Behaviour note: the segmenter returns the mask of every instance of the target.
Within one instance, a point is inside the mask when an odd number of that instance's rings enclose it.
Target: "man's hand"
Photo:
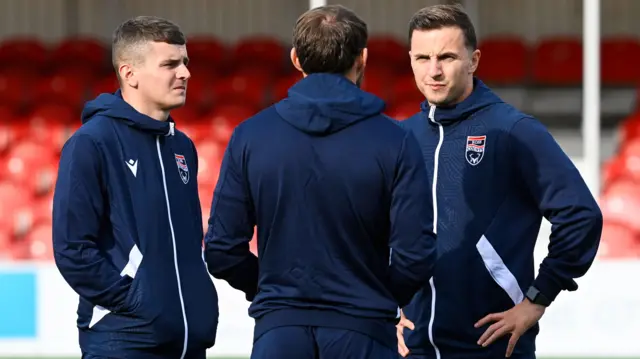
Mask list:
[[[404,316],[404,314],[401,310],[401,318],[399,322],[396,326],[397,330],[398,348],[398,352],[402,357],[406,357],[409,353],[409,349],[405,345],[403,334],[403,328],[407,328],[414,331],[415,327],[414,324]]]
[[[484,347],[489,345],[506,334],[511,334],[506,353],[506,357],[510,357],[519,338],[530,328],[539,321],[544,313],[546,308],[540,305],[534,304],[526,299],[509,310],[501,313],[495,313],[487,315],[474,325],[478,328],[491,322],[495,322],[484,333],[479,339],[478,344]]]

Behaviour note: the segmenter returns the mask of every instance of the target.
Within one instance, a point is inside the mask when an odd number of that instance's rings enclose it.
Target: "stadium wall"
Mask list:
[[[548,310],[541,323],[541,333],[538,340],[538,353],[540,357],[593,357],[640,356],[640,342],[637,337],[640,332],[640,288],[631,274],[640,272],[640,261],[598,261],[593,267],[590,273],[579,282],[580,288],[578,292],[561,294],[555,303]],[[75,327],[77,296],[66,284],[52,263],[12,263],[0,266],[0,356],[40,356],[44,357],[61,356],[78,357],[77,331]],[[219,294],[220,321],[216,346],[209,353],[211,357],[220,356],[249,357],[254,324],[247,314],[248,303],[240,292],[234,290],[224,282],[214,281]]]
[[[0,4],[0,38],[28,35],[38,37],[46,41],[57,41],[65,37],[77,34],[93,36],[107,40],[117,24],[127,18],[141,14],[167,17],[179,23],[186,33],[193,34],[211,34],[231,43],[245,36],[258,34],[274,36],[284,41],[290,41],[292,27],[297,17],[308,9],[309,0],[179,0],[2,0]],[[482,0],[482,6],[476,6],[477,12],[474,16],[480,38],[495,35],[516,35],[532,42],[541,37],[565,35],[572,36],[582,36],[582,0]],[[409,18],[420,7],[448,1],[444,0],[405,0],[399,1],[377,0],[328,0],[329,4],[338,3],[354,9],[368,22],[371,33],[386,33],[405,39]],[[636,14],[640,13],[640,0],[608,0],[600,2],[602,10],[602,21],[601,28],[603,36],[639,36],[640,26]]]

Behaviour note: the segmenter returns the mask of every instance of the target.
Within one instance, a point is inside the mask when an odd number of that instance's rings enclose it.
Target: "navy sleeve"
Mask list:
[[[249,242],[252,238],[255,225],[255,217],[248,187],[243,175],[242,156],[242,149],[234,147],[237,136],[235,132],[230,140],[223,159],[218,182],[214,191],[207,233],[205,237],[205,256],[208,269],[213,277],[227,281],[232,287],[244,292],[248,301],[252,301],[257,292],[258,280],[258,259],[250,250]]]
[[[54,260],[62,276],[75,292],[92,304],[101,306],[113,312],[118,312],[123,308],[132,279],[128,276],[121,276],[115,265],[104,256],[98,246],[101,223],[104,219],[104,193],[101,178],[102,168],[100,155],[94,141],[86,136],[80,135],[71,137],[62,149],[53,201],[53,211],[52,216]]]
[[[552,302],[562,290],[575,291],[578,287],[574,279],[583,276],[587,272],[594,260],[599,246],[602,229],[602,214],[596,202],[578,170],[544,126],[538,121],[532,118],[523,118],[510,131],[510,151],[521,178],[538,206],[543,216],[551,222],[552,226],[548,255],[542,262],[533,285]]]
[[[389,267],[389,280],[390,290],[398,302],[399,306],[403,307],[409,303],[414,294],[426,284],[432,276],[437,255],[436,248],[436,236],[433,230],[434,218],[432,196],[427,171],[418,142],[411,133],[406,134],[397,165],[396,173],[393,185],[390,216],[391,222],[391,233],[389,243],[391,250],[391,255]]]

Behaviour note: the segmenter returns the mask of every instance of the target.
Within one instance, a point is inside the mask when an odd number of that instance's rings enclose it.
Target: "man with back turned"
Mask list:
[[[355,13],[341,6],[325,6],[310,10],[301,16],[295,25],[291,61],[304,77],[289,90],[288,97],[245,121],[236,128],[226,151],[214,196],[206,241],[206,260],[211,274],[243,292],[252,303],[249,312],[256,321],[252,358],[397,358],[397,340],[395,333],[399,306],[406,305],[417,290],[428,281],[435,258],[432,202],[425,168],[417,140],[383,115],[384,101],[359,89],[367,59],[367,26]],[[258,259],[248,249],[256,224],[258,235]]]

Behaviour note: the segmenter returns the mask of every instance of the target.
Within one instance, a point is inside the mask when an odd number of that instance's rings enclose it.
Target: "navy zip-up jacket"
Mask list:
[[[415,293],[428,282],[436,258],[431,199],[426,170],[417,141],[382,114],[384,103],[376,97],[361,90],[343,76],[328,74],[311,74],[292,87],[287,98],[242,123],[237,127],[227,148],[214,196],[206,241],[206,256],[208,267],[213,276],[228,281],[230,285],[243,291],[252,302],[249,312],[256,320],[255,339],[273,327],[289,325],[338,327],[365,333],[394,348],[398,345],[395,333],[399,305],[406,305]],[[249,245],[256,223],[258,234],[258,259],[249,252]]]
[[[450,108],[431,107],[423,102],[422,111],[399,124],[414,133],[420,142],[431,181],[435,184],[434,209],[437,214],[438,258],[432,282],[415,296],[411,304],[403,309],[407,317],[415,323],[415,331],[405,330],[405,340],[412,353],[425,355],[430,358],[452,359],[457,358],[492,358],[505,357],[508,335],[484,350],[476,343],[488,326],[475,329],[474,323],[488,314],[506,311],[522,301],[531,284],[553,301],[561,290],[577,290],[574,279],[585,274],[594,260],[599,244],[602,227],[602,216],[598,206],[577,169],[542,124],[505,103],[476,78],[472,94],[462,102]],[[533,254],[543,215],[553,224],[548,256],[543,260],[535,280]],[[514,358],[523,355],[528,358],[535,353],[535,337],[539,330],[537,325],[522,336],[515,347]]]
[[[80,346],[83,353],[112,358],[204,358],[206,349],[214,345],[218,317],[217,294],[202,257],[203,231],[197,185],[198,158],[194,145],[188,137],[174,128],[174,121],[159,122],[138,112],[124,101],[119,91],[114,94],[103,94],[87,104],[82,115],[83,124],[66,143],[62,151],[53,203],[53,245],[56,265],[66,281],[79,294],[78,321]]]

